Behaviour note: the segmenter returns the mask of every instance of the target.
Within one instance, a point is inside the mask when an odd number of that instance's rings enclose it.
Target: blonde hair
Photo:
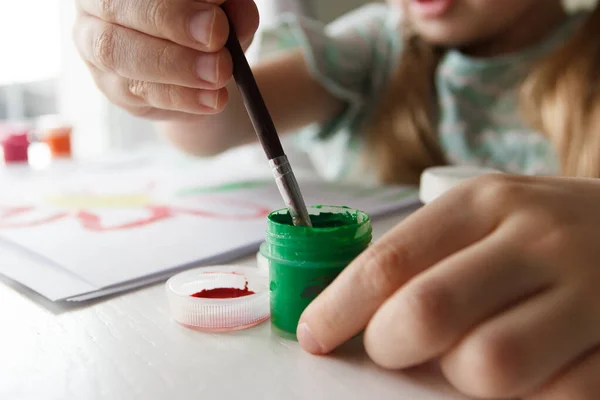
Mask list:
[[[600,41],[600,4],[593,11],[584,23],[563,46],[539,61],[522,84],[521,109],[524,118],[535,129],[547,136],[554,146],[560,158],[562,175],[600,178]],[[435,87],[435,74],[443,53],[442,49],[433,47],[408,30],[404,37],[405,47],[402,59],[391,80],[368,129],[369,159],[377,166],[380,179],[386,183],[418,183],[421,172],[427,167],[446,164],[445,159],[437,138],[437,105]]]

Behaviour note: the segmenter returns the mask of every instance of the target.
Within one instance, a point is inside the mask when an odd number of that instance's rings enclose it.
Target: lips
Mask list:
[[[451,9],[455,2],[455,0],[411,0],[410,6],[412,13],[416,16],[423,18],[437,18],[441,17],[445,14]]]

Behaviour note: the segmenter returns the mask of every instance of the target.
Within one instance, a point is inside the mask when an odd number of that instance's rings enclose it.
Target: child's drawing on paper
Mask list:
[[[134,229],[157,223],[164,220],[173,218],[196,217],[223,220],[233,220],[264,219],[270,211],[267,207],[243,199],[219,196],[220,193],[253,188],[264,186],[266,182],[258,181],[256,182],[237,182],[211,187],[200,187],[181,189],[174,195],[166,196],[159,193],[155,184],[149,184],[135,192],[129,189],[119,193],[97,193],[92,190],[58,194],[46,196],[40,204],[4,207],[0,205],[0,229],[15,228],[29,228],[54,223],[61,220],[72,219],[83,229],[88,231],[99,232]]]

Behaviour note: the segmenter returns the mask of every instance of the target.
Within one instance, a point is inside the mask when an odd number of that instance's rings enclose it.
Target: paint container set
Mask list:
[[[319,206],[308,208],[313,227],[294,226],[288,209],[277,210],[267,217],[266,241],[260,246],[259,268],[236,266],[222,266],[194,269],[174,276],[166,284],[167,296],[174,319],[185,326],[206,331],[223,331],[243,329],[257,325],[270,317],[273,331],[284,338],[295,339],[298,322],[303,311],[338,275],[357,256],[370,245],[372,237],[371,221],[368,215],[360,211],[344,207]]]
[[[3,155],[3,160],[6,164],[25,163],[29,162],[29,149],[32,144],[40,142],[44,143],[48,148],[52,158],[67,158],[71,157],[71,148],[72,126],[64,121],[60,117],[53,115],[38,117],[34,122],[0,122],[0,143]]]

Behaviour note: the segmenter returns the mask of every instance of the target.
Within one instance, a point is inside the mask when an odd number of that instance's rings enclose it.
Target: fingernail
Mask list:
[[[206,54],[199,57],[196,63],[196,73],[199,78],[205,81],[212,83],[218,83],[219,77],[219,57],[212,54]]]
[[[219,91],[201,91],[199,94],[199,100],[200,104],[210,108],[212,109],[216,109],[218,104],[219,95]]]
[[[213,27],[216,14],[214,9],[210,9],[212,10],[202,11],[198,13],[191,18],[190,25],[190,32],[192,37],[197,41],[207,46],[210,46],[212,38]]]
[[[315,339],[309,327],[306,323],[303,323],[298,326],[297,331],[297,337],[298,341],[304,350],[312,354],[323,354],[324,352],[322,347]]]

